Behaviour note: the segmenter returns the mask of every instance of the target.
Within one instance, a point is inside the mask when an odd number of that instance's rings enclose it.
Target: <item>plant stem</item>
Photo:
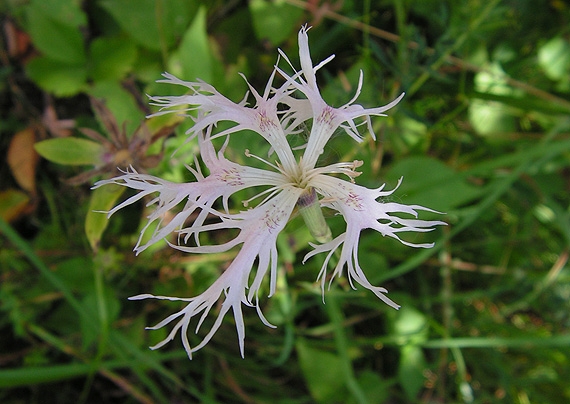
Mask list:
[[[327,313],[332,322],[334,331],[335,345],[342,364],[342,369],[346,386],[358,403],[363,404],[369,403],[365,395],[356,378],[351,360],[348,352],[349,346],[347,337],[345,331],[346,327],[343,325],[344,319],[340,308],[340,304],[337,297],[334,293],[330,293],[327,297],[327,301],[325,305]]]

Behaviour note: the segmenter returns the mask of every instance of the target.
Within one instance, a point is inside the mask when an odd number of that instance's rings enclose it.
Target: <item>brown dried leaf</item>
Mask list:
[[[34,148],[35,138],[35,130],[31,127],[29,127],[15,134],[10,143],[7,153],[7,161],[13,176],[21,188],[33,195],[36,193],[36,186],[35,177],[37,164],[39,160],[39,156]]]

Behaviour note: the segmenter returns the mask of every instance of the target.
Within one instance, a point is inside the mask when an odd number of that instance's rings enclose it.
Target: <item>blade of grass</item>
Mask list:
[[[73,295],[70,289],[51,271],[49,269],[34,252],[31,246],[22,238],[16,232],[7,222],[0,218],[0,230],[13,245],[23,253],[26,258],[30,261],[35,268],[39,270],[40,274],[53,285],[55,289],[61,292],[65,299],[70,305],[79,315],[88,317],[88,315],[81,303]],[[96,325],[89,322],[90,326],[95,327]]]
[[[41,366],[31,366],[15,369],[0,369],[0,387],[5,388],[10,388],[34,385],[41,383],[51,383],[64,380],[82,377],[87,375],[93,370],[91,364],[87,363],[73,363],[73,364]],[[129,366],[129,362],[122,360],[110,360],[100,364],[107,369],[124,368]]]
[[[177,377],[166,369],[156,357],[151,358],[149,354],[143,354],[139,349],[135,347],[118,332],[111,330],[109,334],[110,345],[113,349],[113,353],[121,359],[121,363],[129,363],[129,367],[140,379],[143,384],[154,394],[158,401],[168,403],[168,399],[162,394],[157,384],[145,374],[147,367],[152,369],[167,379],[175,383],[179,387],[188,390],[184,383]],[[35,253],[30,245],[22,238],[17,233],[10,225],[0,218],[0,230],[12,244],[24,254],[24,255],[48,282],[63,295],[65,299],[78,315],[88,319],[97,313],[88,312],[63,281],[45,265]],[[99,331],[99,326],[96,322],[90,321],[86,321],[89,327],[92,327],[94,331]],[[86,364],[92,372],[93,370],[93,364]],[[148,365],[141,369],[140,364]]]
[[[566,347],[570,346],[570,335],[558,335],[550,337],[537,336],[514,338],[492,337],[475,337],[457,338],[429,340],[420,344],[425,348],[504,348],[518,348],[525,349],[540,348]]]
[[[106,377],[115,382],[122,388],[130,384],[117,375],[110,373],[109,369],[105,366],[105,362],[98,356],[93,359],[87,357],[61,339],[42,328],[33,324],[29,324],[28,328],[34,335],[68,355],[80,360],[90,367],[91,371],[85,374],[86,378],[82,395],[80,399],[87,399],[91,384],[94,379],[95,374],[98,373]],[[170,402],[162,393],[154,383],[146,381],[147,376],[144,373],[138,377],[144,384],[154,395],[154,399],[151,399],[137,388],[129,387],[128,391],[134,395],[139,401],[145,403],[158,401],[164,403]],[[126,358],[124,367],[132,368],[132,360],[130,361]]]
[[[513,165],[518,164],[511,172],[504,176],[495,180],[492,184],[488,186],[489,194],[456,225],[446,234],[438,240],[433,248],[421,251],[380,277],[379,283],[402,275],[409,272],[440,251],[448,241],[469,227],[495,203],[503,194],[507,192],[518,178],[532,167],[540,160],[541,164],[545,164],[551,159],[570,150],[570,140],[554,142],[551,141],[560,128],[557,127],[547,134],[540,144],[533,148],[519,152],[505,158],[497,159],[503,164],[498,164],[497,162],[483,163],[474,169],[465,171],[471,173],[488,173],[494,168],[504,167],[503,163]]]
[[[419,90],[422,85],[429,79],[432,74],[432,72],[437,70],[448,60],[452,53],[462,46],[463,44],[477,28],[484,22],[495,7],[499,4],[500,0],[495,0],[489,2],[477,17],[473,19],[469,25],[461,35],[457,37],[451,46],[449,46],[427,70],[419,76],[406,92],[409,97]]]
[[[98,335],[98,341],[97,352],[92,362],[94,369],[98,368],[103,358],[107,346],[109,330],[106,299],[104,295],[104,290],[102,269],[98,263],[93,267],[94,275],[94,281],[96,289],[97,309],[100,331]],[[77,402],[82,403],[87,402],[88,397],[95,375],[95,370],[86,379],[81,397]]]
[[[446,243],[471,225],[495,203],[512,185],[531,165],[531,161],[526,161],[501,180],[497,180],[489,196],[482,200],[473,211],[472,211],[457,225],[452,228],[448,233],[438,240],[433,248],[421,251],[391,270],[380,278],[379,283],[402,275],[409,272],[418,266],[430,257],[437,253],[444,247]]]
[[[570,102],[565,99],[533,86],[523,81],[514,79],[505,74],[499,75],[476,64],[469,62],[447,53],[445,61],[464,70],[474,72],[484,72],[505,81],[510,86],[521,89],[528,94],[560,106],[567,114],[570,109]],[[401,36],[395,34],[366,24],[357,20],[335,12],[333,10],[323,7],[323,15],[331,20],[338,22],[352,28],[365,32],[382,39],[398,44],[403,42]],[[311,5],[311,1],[291,0],[285,0],[287,3],[303,9],[310,10]],[[410,49],[418,49],[420,44],[413,41],[407,41],[406,46]],[[431,55],[435,53],[435,49],[427,47],[426,52]]]

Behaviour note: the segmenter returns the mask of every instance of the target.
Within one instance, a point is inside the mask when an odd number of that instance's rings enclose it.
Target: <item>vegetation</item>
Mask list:
[[[4,403],[357,403],[558,403],[570,400],[570,138],[570,7],[563,1],[502,0],[422,1],[410,0],[276,1],[122,0],[8,0],[0,4],[3,40],[0,52],[0,330],[0,401]],[[172,181],[187,181],[197,146],[183,135],[190,123],[178,116],[144,117],[155,111],[145,95],[172,95],[177,89],[156,82],[165,70],[185,80],[203,79],[236,103],[248,89],[240,71],[261,92],[274,66],[280,47],[297,67],[297,32],[304,23],[312,26],[309,39],[314,63],[336,54],[317,74],[325,101],[338,107],[352,99],[362,69],[365,83],[358,103],[368,107],[383,105],[405,92],[405,98],[383,118],[372,120],[378,139],[358,143],[339,132],[322,158],[332,161],[363,160],[359,185],[392,189],[403,176],[402,186],[390,197],[401,203],[423,205],[445,213],[446,225],[413,241],[436,243],[432,249],[414,249],[370,231],[360,239],[360,262],[371,284],[386,287],[401,309],[393,310],[364,288],[352,290],[346,278],[337,279],[322,299],[316,279],[324,257],[301,263],[312,237],[299,216],[280,235],[277,294],[259,303],[275,329],[262,325],[254,309],[243,307],[246,325],[245,359],[240,356],[233,319],[229,315],[210,343],[189,360],[178,338],[159,350],[147,349],[167,337],[167,330],[144,330],[181,308],[177,302],[126,300],[141,293],[192,297],[206,289],[236,255],[237,249],[214,256],[185,254],[160,243],[135,256],[132,250],[149,212],[144,201],[117,212],[109,221],[102,213],[133,194],[118,187],[90,188],[96,180],[111,178],[128,165]],[[329,217],[335,235],[344,227],[341,218]]]

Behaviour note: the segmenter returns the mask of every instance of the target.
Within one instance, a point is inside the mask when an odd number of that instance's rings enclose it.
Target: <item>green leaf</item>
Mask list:
[[[387,181],[392,184],[396,183],[399,178],[403,176],[403,181],[397,192],[403,203],[410,204],[417,204],[429,207],[444,212],[464,204],[480,196],[484,191],[466,182],[461,175],[438,160],[423,156],[421,157],[412,157],[404,159],[392,166],[386,176]]]
[[[288,4],[282,0],[278,0],[270,2],[263,0],[251,0],[249,3],[249,8],[252,16],[254,28],[258,39],[263,40],[267,39],[275,46],[277,46],[290,37],[293,31],[298,29],[300,25],[300,20],[303,14],[303,9]]]
[[[149,117],[145,122],[146,125],[149,129],[152,134],[154,134],[158,132],[162,129],[167,126],[175,126],[180,123],[184,121],[186,118],[180,114],[166,114],[162,115],[157,115]]]
[[[412,305],[404,305],[398,312],[390,312],[391,326],[397,344],[406,346],[411,345],[420,344],[426,341],[428,336],[428,332],[427,319],[425,315],[411,306]]]
[[[140,81],[149,85],[154,86],[156,81],[161,78],[161,74],[165,69],[163,66],[160,56],[157,52],[143,49],[139,49],[136,59],[133,66],[133,73]],[[153,90],[146,88],[143,90],[148,94],[154,94]]]
[[[86,349],[95,341],[102,336],[102,329],[108,328],[110,323],[116,320],[120,312],[120,306],[119,302],[111,288],[106,288],[103,293],[98,295],[95,291],[86,295],[82,301],[86,311],[91,313],[96,317],[82,317],[80,318],[82,334],[82,341],[83,349]],[[99,312],[101,305],[100,299],[104,299],[103,306],[106,310],[105,315]],[[100,328],[93,328],[91,322],[96,322]],[[108,324],[101,324],[101,321],[104,321]]]
[[[68,364],[55,364],[43,366],[27,366],[13,369],[5,368],[0,369],[0,388],[12,388],[22,386],[36,386],[42,383],[50,383],[59,382],[67,380],[73,380],[83,376],[87,376],[94,373],[94,363],[72,363]],[[126,359],[105,361],[98,364],[101,369],[111,370],[117,368],[131,368],[133,365],[133,361],[130,357]]]
[[[29,366],[13,369],[9,369],[5,368],[0,371],[0,387],[7,388],[12,388],[20,386],[36,386],[41,383],[52,383],[65,380],[73,379],[93,373],[93,365],[90,363],[74,363],[61,365],[59,364],[47,366]],[[115,361],[112,366],[121,365],[127,367],[131,365],[129,362],[124,361],[123,363]],[[107,370],[110,368],[109,364],[103,364]]]
[[[168,67],[169,72],[184,80],[194,81],[200,79],[208,82],[212,82],[212,60],[206,27],[206,10],[203,6],[199,10],[191,25],[185,33],[179,48],[172,56],[169,60]]]
[[[553,80],[568,80],[568,76],[570,75],[570,43],[561,37],[554,37],[539,48],[538,55],[538,60],[540,65],[548,77]]]
[[[120,82],[113,80],[97,81],[89,90],[89,94],[99,99],[103,99],[107,108],[111,111],[119,126],[120,131],[125,124],[127,137],[131,135],[145,119],[144,114],[138,106],[133,96],[121,86]]]
[[[480,135],[485,136],[502,133],[509,133],[515,130],[516,126],[514,117],[506,105],[500,103],[475,99],[469,104],[469,121],[474,128]]]
[[[512,112],[508,107],[502,103],[478,100],[473,100],[469,106],[469,119],[471,124],[480,135],[489,135],[514,131],[516,127],[515,123],[515,119]],[[505,78],[505,71],[496,63],[486,65],[487,70],[477,73],[474,78],[475,89],[479,92],[504,96],[516,95],[517,93],[508,84]]]
[[[174,45],[188,26],[194,15],[199,5],[199,1],[185,0],[171,0],[165,1],[143,0],[107,0],[99,3],[103,8],[111,14],[124,31],[130,35],[137,42],[148,49],[165,51]]]
[[[74,65],[47,57],[37,57],[30,61],[26,66],[26,72],[28,76],[46,91],[54,94],[59,97],[63,97],[75,95],[83,90],[86,84],[87,72],[85,65]]]
[[[48,160],[59,164],[68,165],[97,165],[101,163],[101,157],[103,153],[103,146],[95,142],[85,139],[70,137],[65,138],[58,138],[45,140],[35,144],[35,149],[40,155]]]
[[[364,392],[369,403],[385,403],[389,398],[389,389],[393,382],[381,378],[381,377],[376,371],[364,370],[358,375],[358,383]]]
[[[105,213],[111,209],[124,191],[126,189],[120,185],[109,184],[93,190],[89,204],[89,206],[85,222],[85,232],[91,247],[95,251],[97,250],[103,233],[108,225],[108,219]]]
[[[31,4],[27,9],[27,24],[29,33],[35,46],[47,56],[54,60],[65,63],[72,64],[81,64],[85,63],[85,57],[84,40],[78,26],[71,23],[58,20],[52,17],[46,10],[41,3],[36,1]]]
[[[409,401],[413,402],[424,385],[425,379],[424,372],[427,367],[427,364],[422,349],[417,346],[409,345],[402,348],[401,353],[398,370],[398,378],[400,384],[404,390]]]
[[[42,13],[54,20],[69,26],[76,27],[87,26],[87,18],[86,14],[83,10],[83,0],[32,0],[31,3]]]
[[[67,259],[61,262],[57,267],[57,274],[61,280],[63,282],[74,292],[78,292],[82,294],[92,293],[95,289],[93,272],[94,268],[92,257],[81,256]]]
[[[114,38],[100,37],[92,41],[89,54],[90,58],[90,67],[91,65],[90,76],[95,80],[120,80],[130,71],[137,56],[137,51],[136,47],[133,43],[122,38]]]
[[[342,361],[339,357],[329,352],[319,350],[308,347],[302,339],[298,339],[296,348],[302,372],[310,392],[315,401],[321,403],[338,402],[339,395],[345,392],[345,387],[343,380]]]
[[[403,304],[403,307],[397,312],[390,312],[389,316],[391,333],[394,337],[397,344],[401,346],[399,363],[398,368],[398,379],[406,394],[410,402],[414,400],[425,382],[424,371],[427,367],[426,361],[420,345],[427,341],[429,329],[427,317],[421,312],[417,310],[410,304]]]

